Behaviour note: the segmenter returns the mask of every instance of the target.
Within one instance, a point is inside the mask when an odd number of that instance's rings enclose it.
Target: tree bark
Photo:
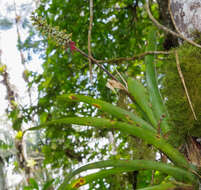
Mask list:
[[[171,0],[171,8],[174,18],[174,19],[179,30],[184,36],[190,38],[192,37],[191,33],[194,31],[198,31],[201,32],[201,1],[199,0]]]

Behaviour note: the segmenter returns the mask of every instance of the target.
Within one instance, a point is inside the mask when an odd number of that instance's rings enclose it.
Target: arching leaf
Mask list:
[[[58,97],[58,100],[62,102],[65,101],[65,102],[70,101],[80,102],[84,102],[96,107],[97,108],[112,115],[113,116],[119,119],[129,123],[132,124],[136,124],[141,126],[144,128],[153,132],[155,131],[153,127],[148,123],[133,113],[116,106],[113,105],[104,101],[91,98],[91,97],[80,95],[72,94],[68,94],[70,95],[62,95]]]
[[[68,117],[60,119],[51,121],[29,129],[27,130],[36,130],[47,127],[47,126],[57,128],[59,129],[61,125],[68,124],[74,124],[81,125],[92,126],[100,128],[118,129],[119,130],[126,134],[132,135],[140,138],[144,140],[148,143],[151,144],[168,156],[170,160],[178,166],[186,168],[191,168],[191,167],[187,161],[181,153],[176,149],[166,142],[166,140],[161,137],[158,137],[158,135],[143,128],[128,124],[123,122],[119,122],[111,120],[101,118],[89,117]],[[70,125],[65,125],[68,126]]]
[[[195,182],[195,176],[191,173],[183,169],[172,166],[169,164],[160,163],[152,161],[144,160],[107,160],[105,161],[101,161],[92,163],[81,167],[74,171],[65,179],[63,184],[59,187],[59,190],[63,190],[67,187],[70,180],[76,175],[84,171],[90,170],[93,169],[112,167],[113,170],[104,170],[100,172],[80,178],[77,180],[73,182],[71,187],[78,187],[83,185],[89,182],[90,180],[99,178],[100,177],[104,177],[104,175],[102,174],[108,175],[121,172],[125,172],[139,170],[157,170],[167,174],[174,177],[176,180],[184,182]],[[82,179],[82,182],[80,182],[80,179]]]

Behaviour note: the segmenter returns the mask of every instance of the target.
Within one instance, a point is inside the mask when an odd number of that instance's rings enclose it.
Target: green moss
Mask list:
[[[170,55],[167,60],[162,66],[161,71],[163,75],[162,84],[162,92],[163,96],[167,98],[166,102],[166,106],[169,112],[173,125],[171,132],[171,139],[176,145],[180,145],[184,141],[186,136],[190,135],[197,136],[201,136],[201,118],[200,120],[201,112],[201,49],[195,47],[188,44],[184,44],[177,49],[179,57],[179,61],[180,65],[185,81],[192,103],[196,114],[198,119],[196,122],[194,118],[187,99],[185,91],[178,73],[174,54]]]

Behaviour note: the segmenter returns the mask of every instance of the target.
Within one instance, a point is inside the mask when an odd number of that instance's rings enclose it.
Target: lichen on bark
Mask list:
[[[171,10],[175,20],[177,26],[180,32],[186,37],[190,38],[192,37],[191,35],[192,31],[198,30],[197,31],[201,32],[201,21],[200,23],[201,17],[201,1],[199,0],[171,0]]]

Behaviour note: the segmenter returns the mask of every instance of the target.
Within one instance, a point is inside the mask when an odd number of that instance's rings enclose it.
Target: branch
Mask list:
[[[90,19],[88,33],[88,55],[91,56],[92,56],[91,51],[91,33],[92,29],[93,17],[93,0],[90,0]],[[91,83],[92,81],[92,63],[90,58],[88,59],[89,61],[89,65],[90,77]]]
[[[117,78],[113,75],[106,69],[105,68],[103,65],[99,64],[99,61],[94,58],[91,56],[90,56],[81,50],[79,48],[75,47],[75,50],[81,54],[85,57],[91,60],[93,64],[94,63],[95,64],[101,69],[105,72],[106,72],[107,75],[113,79],[113,80],[118,81],[118,79],[115,79]]]
[[[119,63],[121,63],[123,61],[130,61],[138,59],[142,59],[143,58],[147,55],[156,54],[154,55],[166,54],[170,54],[173,52],[169,51],[146,51],[148,52],[141,53],[136,55],[132,57],[123,57],[117,58],[106,60],[95,60],[99,63],[116,63],[114,62]]]
[[[168,9],[171,19],[176,31],[178,32],[176,33],[180,33],[178,34],[182,35],[178,28],[174,19],[174,17],[171,10],[170,4],[170,0],[168,0]]]
[[[8,74],[6,65],[5,65],[1,63],[0,62],[0,66],[2,67],[2,70],[0,74],[3,78],[3,80],[1,81],[6,88],[7,93],[6,98],[7,99],[10,106],[12,110],[14,110],[18,108],[16,103],[17,93],[15,93],[12,87],[12,83],[11,85],[9,78],[9,74]]]
[[[168,33],[172,34],[172,35],[177,37],[186,41],[192,45],[197,47],[200,48],[201,48],[201,45],[198,44],[191,40],[190,40],[182,35],[181,33],[177,33],[169,29],[161,24],[155,19],[151,13],[150,9],[149,8],[149,0],[148,0],[146,4],[145,3],[146,10],[148,14],[149,17],[152,21],[158,28],[163,30]]]
[[[2,79],[1,83],[5,86],[7,94],[6,93],[6,98],[8,101],[8,107],[10,104],[11,109],[14,110],[18,108],[16,102],[16,101],[18,94],[14,91],[13,86],[10,82],[9,73],[8,73],[6,64],[3,64],[1,58],[2,60],[2,50],[0,50],[0,77],[1,75],[3,79]]]
[[[177,68],[178,72],[183,85],[187,98],[191,109],[195,120],[197,120],[197,119],[193,106],[188,92],[185,82],[181,69],[179,61],[179,59],[177,51],[175,51],[175,53]]]

